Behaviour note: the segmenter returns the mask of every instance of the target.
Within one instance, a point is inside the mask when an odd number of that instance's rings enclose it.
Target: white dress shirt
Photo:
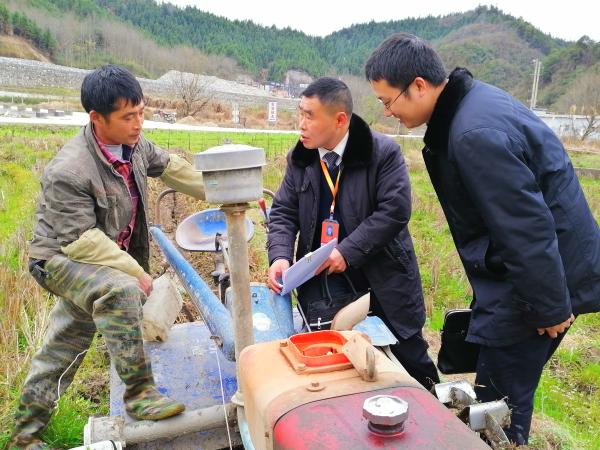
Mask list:
[[[338,158],[335,165],[339,165],[342,160],[342,157],[349,138],[349,132],[348,130],[342,139],[332,150],[328,150],[324,148],[320,147],[318,149],[320,157],[323,161],[323,156],[329,152],[332,151],[338,154]]]

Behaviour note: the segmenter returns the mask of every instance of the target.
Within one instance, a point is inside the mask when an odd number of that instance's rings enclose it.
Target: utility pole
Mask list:
[[[541,72],[541,60],[537,59],[533,59],[534,67],[534,75],[533,80],[532,93],[530,101],[530,109],[535,109],[537,102],[537,97],[539,85],[539,80]]]

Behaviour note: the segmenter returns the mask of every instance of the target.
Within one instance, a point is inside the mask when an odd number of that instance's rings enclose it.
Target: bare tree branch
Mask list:
[[[571,118],[571,131],[574,137],[583,142],[594,134],[600,131],[600,73],[596,72],[590,72],[583,75],[576,80],[559,102],[559,107],[569,111]],[[583,120],[577,118],[576,115],[584,116]]]
[[[212,82],[210,78],[196,74],[180,72],[175,72],[171,80],[171,88],[175,97],[182,102],[182,117],[193,115],[202,110],[211,100],[214,96],[214,92],[211,88]]]

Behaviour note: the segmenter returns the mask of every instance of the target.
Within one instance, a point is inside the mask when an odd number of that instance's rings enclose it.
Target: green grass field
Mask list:
[[[12,417],[19,393],[32,353],[40,344],[53,298],[41,291],[25,271],[26,241],[30,236],[41,170],[62,144],[79,131],[74,128],[49,128],[18,126],[0,126],[0,358],[4,362],[0,366],[0,448],[5,445],[13,421]],[[547,367],[536,396],[536,411],[531,449],[600,449],[600,436],[596,430],[600,421],[600,314],[580,317]],[[413,214],[410,226],[419,260],[426,300],[429,329],[440,330],[444,309],[467,306],[472,295],[450,236],[449,230],[424,168],[420,153],[421,141],[414,139],[399,139],[408,164],[413,188]],[[80,444],[83,426],[90,414],[106,414],[108,407],[108,358],[102,340],[97,338],[73,384],[60,401],[58,410],[44,436],[55,447],[67,448]],[[165,148],[193,153],[227,142],[250,144],[264,148],[269,162],[264,172],[264,186],[273,190],[277,188],[285,169],[285,153],[297,140],[296,135],[227,133],[171,132],[162,130],[146,132],[146,137]],[[256,279],[263,277],[267,264],[264,248],[265,237],[261,227],[257,227],[257,234],[251,244],[251,259],[253,274]],[[583,177],[581,181],[596,218],[600,218],[600,180]],[[573,158],[577,165],[600,168],[600,155],[577,155]],[[257,213],[253,209],[252,218],[258,218]]]

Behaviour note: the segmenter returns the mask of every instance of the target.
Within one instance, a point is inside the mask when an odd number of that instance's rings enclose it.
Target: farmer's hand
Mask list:
[[[153,281],[152,277],[149,274],[145,273],[139,277],[138,280],[138,284],[141,290],[148,296],[151,294],[153,287],[152,285]]]
[[[276,293],[280,294],[282,286],[280,283],[280,280],[284,271],[290,267],[290,263],[285,259],[278,259],[273,262],[269,269],[268,274],[268,287]]]
[[[541,328],[537,328],[538,334],[542,335],[546,332],[552,338],[557,338],[558,334],[563,333],[569,328],[575,319],[574,315],[571,314],[570,318],[565,321],[561,323],[551,327]]]
[[[317,270],[317,274],[321,273],[323,270],[328,269],[328,274],[335,273],[339,273],[344,272],[347,268],[347,264],[343,256],[336,247],[332,252],[328,258]]]

